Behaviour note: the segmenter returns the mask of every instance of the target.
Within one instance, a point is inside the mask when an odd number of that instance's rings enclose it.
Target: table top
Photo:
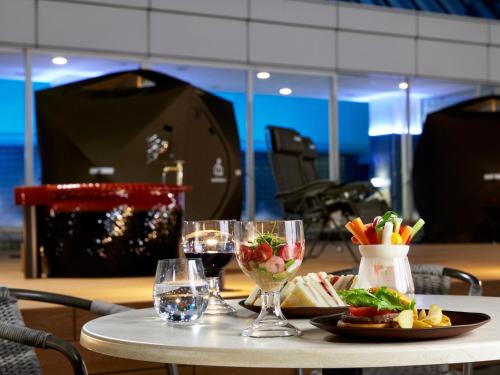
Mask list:
[[[240,336],[240,331],[248,326],[257,315],[238,306],[236,301],[229,302],[238,309],[236,316],[203,316],[203,323],[190,326],[169,326],[159,319],[153,309],[135,310],[98,318],[83,325],[81,336],[81,344],[88,349],[111,356],[155,362],[197,365],[284,368],[337,368],[370,367],[475,362],[500,359],[500,298],[455,296],[418,295],[416,299],[418,308],[425,308],[435,302],[446,310],[482,312],[493,317],[489,323],[468,334],[446,339],[416,342],[373,343],[338,337],[311,325],[307,319],[290,321],[304,332],[303,337],[271,338],[249,338]]]

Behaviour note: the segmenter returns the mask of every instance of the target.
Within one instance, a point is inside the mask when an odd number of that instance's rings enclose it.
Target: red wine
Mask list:
[[[202,259],[203,266],[205,271],[205,277],[218,277],[223,268],[230,262],[233,256],[233,253],[226,253],[209,252],[205,253],[184,253],[188,259]]]

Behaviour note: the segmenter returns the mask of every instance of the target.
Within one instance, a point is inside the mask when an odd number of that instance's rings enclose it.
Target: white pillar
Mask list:
[[[410,133],[411,121],[411,82],[407,78],[408,86],[405,92],[405,124],[401,138],[401,180],[402,216],[406,219],[411,219],[413,214],[413,196],[411,175],[412,171],[413,156],[412,137]]]
[[[246,188],[246,208],[248,221],[254,219],[255,215],[255,169],[254,148],[253,125],[253,69],[247,69],[246,96],[246,115],[247,119],[246,130],[246,154],[245,156],[246,164],[245,184]]]
[[[338,77],[336,73],[331,76],[330,82],[329,113],[329,132],[328,136],[329,144],[328,162],[329,170],[329,179],[336,182],[340,182],[340,174],[339,139],[338,132],[339,134],[338,125]]]
[[[24,49],[23,52],[24,56],[25,78],[25,138],[24,147],[25,145],[24,154],[24,185],[34,185],[34,160],[33,137],[33,115],[32,111],[33,107],[33,98],[32,75],[32,58],[31,53],[28,49]]]

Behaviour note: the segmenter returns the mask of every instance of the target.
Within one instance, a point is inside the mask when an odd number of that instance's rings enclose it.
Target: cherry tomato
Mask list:
[[[253,257],[252,255],[253,260],[254,260],[260,263],[260,262],[264,262],[268,260],[273,255],[273,251],[272,246],[266,243],[261,243],[263,244],[258,245],[254,251],[253,252]]]
[[[240,245],[239,256],[242,262],[247,262],[251,260],[252,260],[252,249],[249,247],[245,245]]]
[[[349,311],[352,315],[356,316],[365,317],[372,317],[376,315],[383,315],[395,312],[392,310],[377,310],[377,308],[373,307],[355,307],[349,306]]]
[[[278,254],[284,261],[287,261],[294,258],[294,252],[290,251],[288,244],[284,244],[279,247]]]
[[[300,242],[296,242],[294,248],[294,253],[293,257],[296,259],[301,259],[302,257],[302,244]]]

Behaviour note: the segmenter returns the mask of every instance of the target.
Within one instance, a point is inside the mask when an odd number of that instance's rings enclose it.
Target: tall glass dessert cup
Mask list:
[[[280,290],[286,281],[293,277],[303,260],[305,243],[304,239],[303,224],[301,220],[284,221],[240,222],[235,224],[236,255],[239,265],[244,273],[258,284],[261,290],[261,299],[262,305],[260,314],[254,322],[242,332],[242,336],[255,337],[281,337],[301,335],[301,331],[289,323],[282,313],[280,306]]]

